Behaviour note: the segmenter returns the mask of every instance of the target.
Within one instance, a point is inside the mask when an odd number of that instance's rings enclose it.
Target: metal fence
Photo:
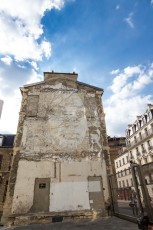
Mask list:
[[[125,183],[120,184],[121,178],[117,175],[119,174],[109,175],[110,193],[112,201],[112,211],[114,215],[136,222],[138,218],[142,213],[146,215],[151,211],[153,215],[153,162],[141,166],[139,165],[134,164],[134,166],[131,166],[132,175],[129,175],[129,179],[133,182],[130,185],[130,186]],[[123,182],[124,178],[127,178],[127,174],[126,169],[124,173],[124,171],[122,171],[122,175],[126,175],[122,177],[122,181]]]

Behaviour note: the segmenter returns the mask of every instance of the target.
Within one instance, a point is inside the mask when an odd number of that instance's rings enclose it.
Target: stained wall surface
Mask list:
[[[5,216],[7,213],[18,214],[22,214],[36,212],[41,210],[40,204],[37,211],[34,203],[35,197],[33,196],[43,193],[43,189],[48,188],[44,181],[50,181],[50,189],[47,189],[49,198],[49,212],[77,211],[84,210],[90,210],[105,213],[105,207],[104,203],[108,196],[107,174],[109,171],[109,157],[105,121],[101,98],[102,90],[76,81],[78,75],[74,74],[45,73],[45,81],[36,84],[24,86],[21,90],[23,96],[17,133],[14,150],[14,161],[10,178],[10,183],[12,180],[12,185],[8,193],[8,206],[6,201],[6,209]],[[42,179],[37,191],[35,186],[38,179]],[[100,206],[97,200],[100,199]]]

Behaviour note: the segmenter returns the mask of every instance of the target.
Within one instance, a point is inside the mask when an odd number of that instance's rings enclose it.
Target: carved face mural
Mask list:
[[[85,136],[87,128],[87,123],[86,119],[84,106],[79,96],[75,93],[70,92],[66,93],[62,93],[55,93],[48,97],[53,97],[47,109],[48,109],[46,116],[48,120],[47,123],[48,136],[50,136],[52,140],[52,144],[57,147],[57,148],[62,150],[65,149],[77,149],[78,145],[82,142]]]
[[[81,99],[77,93],[73,91],[63,91],[57,90],[50,92],[43,92],[39,95],[38,110],[37,116],[34,119],[29,117],[24,124],[24,128],[22,142],[22,150],[25,151],[43,152],[50,151],[67,151],[76,150],[81,144],[85,138],[87,129],[87,123],[85,113],[85,109],[83,103]]]

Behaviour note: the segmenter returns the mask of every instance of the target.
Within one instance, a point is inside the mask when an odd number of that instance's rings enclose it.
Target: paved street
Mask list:
[[[82,230],[138,230],[138,229],[137,225],[128,221],[123,220],[116,217],[107,217],[105,218],[101,218],[94,220],[81,220],[73,222],[67,222],[53,223],[45,225],[33,225],[24,227],[20,227],[6,228],[2,227],[1,230],[7,229],[8,230],[79,230],[77,229]]]

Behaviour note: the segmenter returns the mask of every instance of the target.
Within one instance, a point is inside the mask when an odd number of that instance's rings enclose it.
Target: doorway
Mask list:
[[[50,186],[50,178],[37,178],[35,179],[34,196],[32,210],[30,211],[35,212],[49,212],[49,202]]]

